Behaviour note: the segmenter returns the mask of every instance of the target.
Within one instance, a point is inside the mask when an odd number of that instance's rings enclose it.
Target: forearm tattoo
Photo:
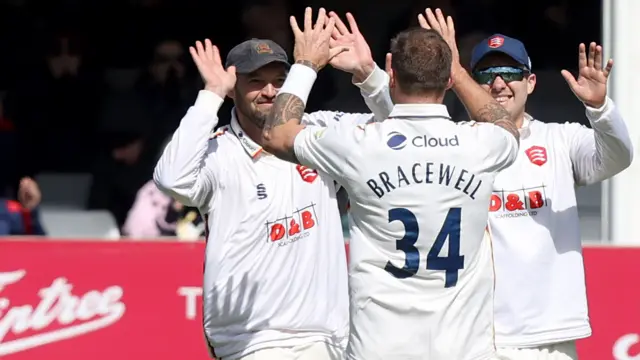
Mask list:
[[[310,61],[306,60],[299,60],[294,63],[299,64],[312,68],[315,72],[317,72],[319,71],[319,67],[317,65]]]
[[[519,131],[515,123],[510,120],[510,115],[508,111],[503,107],[496,103],[489,103],[480,109],[478,113],[477,121],[482,122],[487,122],[503,128],[509,132],[519,141],[520,136]]]
[[[300,123],[304,113],[305,105],[301,99],[295,95],[288,93],[284,93],[277,96],[272,109],[264,125],[264,131],[269,132],[273,128],[291,121],[296,121],[296,123]]]

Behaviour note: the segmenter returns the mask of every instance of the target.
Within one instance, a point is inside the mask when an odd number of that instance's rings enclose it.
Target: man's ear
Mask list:
[[[536,84],[537,79],[535,74],[530,74],[527,78],[527,93],[530,94],[534,91]]]
[[[448,90],[452,88],[453,84],[453,79],[451,75],[448,80],[447,87],[446,85],[446,90]]]
[[[235,87],[226,95],[230,98],[235,101]]]

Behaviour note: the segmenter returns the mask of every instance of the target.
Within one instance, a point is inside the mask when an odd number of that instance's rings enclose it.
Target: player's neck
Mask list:
[[[262,146],[262,128],[257,126],[257,125],[241,113],[236,110],[236,117],[240,126],[244,132],[246,136],[247,136],[257,144]]]
[[[444,96],[424,95],[413,95],[397,94],[394,99],[394,104],[442,104],[443,102]]]
[[[514,120],[513,120],[517,128],[519,129],[523,127],[525,117],[525,113],[524,111],[518,115],[515,116]]]

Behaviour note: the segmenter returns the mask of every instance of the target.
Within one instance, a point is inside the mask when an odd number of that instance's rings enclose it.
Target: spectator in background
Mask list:
[[[19,182],[18,197],[18,201],[11,199],[0,199],[0,236],[40,235],[45,235],[45,232],[41,224],[37,208],[41,200],[41,194],[37,183],[29,177],[25,177]]]
[[[102,127],[106,141],[103,145],[103,150],[95,164],[93,184],[90,192],[89,209],[108,209],[115,217],[119,227],[123,226],[138,192],[151,177],[157,154],[161,148],[161,143],[170,136],[188,107],[191,99],[196,91],[195,82],[189,75],[184,60],[184,50],[179,41],[171,39],[162,39],[155,47],[146,71],[141,77],[133,89],[111,92],[105,99],[102,114]]]
[[[19,173],[32,175],[41,170],[72,171],[86,171],[93,158],[93,138],[96,98],[96,89],[84,55],[84,47],[80,39],[69,32],[57,32],[51,39],[40,61],[34,65],[34,71],[27,72],[24,79],[18,82],[16,87],[9,90],[6,101],[7,114],[15,123],[19,144],[19,153],[22,158],[17,162],[25,168],[18,169]]]

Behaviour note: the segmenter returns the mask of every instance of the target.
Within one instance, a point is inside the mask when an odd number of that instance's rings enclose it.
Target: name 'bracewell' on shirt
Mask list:
[[[375,193],[378,198],[382,198],[386,194],[400,187],[421,184],[434,184],[446,186],[451,186],[467,195],[475,201],[475,195],[482,183],[482,179],[476,179],[476,176],[467,170],[450,165],[430,162],[416,163],[410,166],[397,166],[397,169],[380,172],[376,178],[372,178],[366,181],[369,188]]]

